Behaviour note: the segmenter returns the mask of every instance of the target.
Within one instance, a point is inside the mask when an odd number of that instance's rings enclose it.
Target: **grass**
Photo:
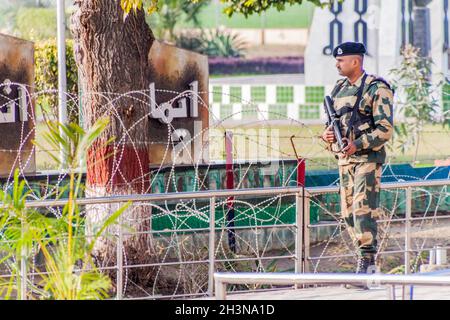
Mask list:
[[[265,13],[265,19],[263,19],[261,15],[255,14],[246,18],[241,14],[235,14],[230,18],[226,15],[223,12],[224,5],[220,4],[217,9],[215,3],[212,3],[203,10],[199,16],[203,28],[215,28],[221,25],[223,25],[229,28],[247,28],[258,29],[263,27],[266,28],[307,28],[311,25],[314,9],[314,5],[308,2],[305,2],[301,5],[286,5],[286,9],[282,12],[278,12],[274,7]],[[192,23],[180,22],[179,27],[182,28],[186,28],[193,27]]]
[[[268,159],[296,159],[290,141],[290,136],[295,135],[295,144],[298,154],[308,159],[308,170],[336,169],[336,161],[331,153],[324,149],[324,143],[318,138],[324,127],[320,125],[303,126],[301,125],[264,127],[255,125],[250,127],[242,127],[231,129],[234,134],[234,153],[237,158],[245,160]],[[434,161],[438,159],[442,160],[450,158],[450,129],[444,129],[441,125],[428,125],[422,134],[418,157],[418,161],[414,166],[434,166]],[[210,160],[224,160],[224,128],[210,128]],[[410,150],[404,154],[397,150],[388,150],[388,163],[411,163],[413,158],[414,150]],[[36,157],[38,170],[57,169],[56,165],[43,150],[38,149]],[[42,122],[37,125],[36,139],[45,148],[46,144],[42,137],[46,127]]]
[[[234,73],[232,74],[211,74],[210,73],[209,78],[222,78],[227,77],[225,78],[234,77],[242,77],[255,76],[270,75],[270,74],[252,73]]]
[[[231,129],[234,133],[234,153],[242,159],[253,159],[257,157],[262,159],[268,156],[272,158],[291,159],[295,159],[294,151],[291,144],[290,137],[295,134],[295,146],[299,155],[308,159],[308,168],[314,170],[336,168],[336,161],[331,153],[324,149],[325,145],[318,137],[322,132],[325,126],[319,125],[304,126],[298,125],[290,126],[273,126],[264,129],[260,127],[242,127]],[[421,136],[421,141],[418,154],[418,161],[414,166],[434,166],[434,161],[438,159],[442,160],[450,158],[450,130],[442,128],[442,125],[427,125]],[[212,159],[217,159],[224,160],[223,137],[224,129],[209,130],[213,133],[210,144],[210,154]],[[411,149],[403,155],[400,150],[394,150],[388,149],[388,162],[393,164],[396,163],[412,163],[414,152],[415,151]],[[273,142],[269,145],[266,141],[270,141],[272,138]],[[271,147],[275,149],[272,153],[269,151]]]

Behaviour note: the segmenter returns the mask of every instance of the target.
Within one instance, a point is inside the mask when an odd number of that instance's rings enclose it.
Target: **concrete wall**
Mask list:
[[[208,94],[208,80],[209,76],[208,61],[206,56],[172,46],[155,40],[149,54],[149,60],[152,70],[151,76],[154,84],[156,103],[155,107],[164,109],[165,116],[156,112],[151,116],[149,128],[149,136],[152,143],[149,152],[150,164],[162,164],[167,163],[184,164],[201,163],[208,162],[208,151],[204,142],[208,140],[207,129],[209,125]],[[172,132],[177,131],[189,135],[184,140],[190,144],[182,148],[184,152],[173,152],[178,141],[170,145],[167,153],[169,127]],[[186,114],[171,119],[166,115],[179,113],[183,108]],[[198,86],[195,90],[189,85],[196,81]],[[192,107],[195,103],[196,107],[196,114],[193,114]],[[150,100],[153,100],[152,96],[150,91]],[[185,92],[180,96],[178,92]],[[172,140],[176,140],[175,135]]]
[[[14,172],[14,168],[20,168],[21,172],[27,173],[31,173],[35,172],[35,156],[32,141],[35,137],[34,106],[33,90],[34,80],[34,46],[32,42],[27,41],[6,35],[0,34],[0,138],[0,176],[7,176]]]

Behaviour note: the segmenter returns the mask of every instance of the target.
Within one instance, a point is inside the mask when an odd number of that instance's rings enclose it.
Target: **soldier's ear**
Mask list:
[[[363,56],[358,56],[357,59],[357,63],[361,66],[363,66],[364,58]]]

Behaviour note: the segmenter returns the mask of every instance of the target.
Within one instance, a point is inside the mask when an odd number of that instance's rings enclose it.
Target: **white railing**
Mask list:
[[[224,259],[220,260],[215,257],[216,242],[215,237],[217,230],[231,229],[227,227],[217,228],[214,219],[217,198],[240,197],[279,196],[296,196],[295,206],[296,216],[295,223],[291,224],[257,226],[257,228],[275,228],[286,227],[293,228],[295,233],[295,251],[294,255],[272,257],[264,257],[264,259],[288,258],[295,260],[295,272],[297,281],[302,281],[308,278],[297,277],[302,273],[308,273],[309,269],[308,263],[312,258],[310,254],[310,229],[316,226],[310,224],[310,196],[327,193],[336,193],[340,190],[335,186],[328,187],[313,187],[309,188],[293,187],[254,189],[226,190],[157,194],[123,195],[117,196],[77,199],[79,205],[123,203],[130,201],[134,203],[148,203],[164,201],[173,201],[185,199],[210,199],[209,228],[202,228],[179,230],[148,231],[152,233],[178,233],[186,231],[209,232],[209,249],[208,259],[203,261],[186,261],[159,263],[135,266],[131,265],[124,266],[122,257],[117,257],[116,266],[111,268],[117,270],[117,299],[123,299],[122,284],[125,269],[134,267],[159,266],[192,263],[207,263],[209,268],[208,277],[208,289],[206,293],[192,294],[191,296],[205,295],[214,296],[214,274],[217,262],[232,261],[234,259]],[[409,259],[412,251],[411,240],[411,222],[420,219],[432,219],[436,217],[412,218],[411,214],[412,200],[412,188],[423,187],[433,187],[450,185],[450,179],[442,180],[428,180],[386,183],[381,184],[381,189],[406,189],[406,215],[404,219],[394,219],[405,222],[405,250],[398,250],[405,254],[405,270],[409,270]],[[26,202],[27,207],[39,208],[63,206],[67,200],[40,200]],[[123,248],[122,239],[119,234],[117,238],[118,251]],[[21,277],[26,278],[28,274],[26,266],[22,266]],[[233,227],[233,229],[254,229],[255,225],[246,227]],[[26,297],[27,288],[23,286],[21,296]],[[408,279],[420,282],[418,278],[398,278],[404,280]],[[237,260],[252,260],[252,258],[242,258]],[[145,298],[157,298],[150,296],[144,297]],[[240,277],[238,273],[232,274]],[[340,225],[331,223],[328,225]],[[388,279],[395,279],[390,277]]]
[[[435,286],[450,286],[450,277],[442,276],[420,275],[408,275],[358,274],[311,274],[281,273],[214,273],[215,285],[215,298],[221,300],[225,300],[227,296],[226,288],[227,284],[256,284],[261,285],[265,284],[278,285],[311,285],[320,284],[333,285],[344,284],[372,286],[387,286],[388,293],[388,297],[395,300],[395,285],[405,286],[410,285]]]

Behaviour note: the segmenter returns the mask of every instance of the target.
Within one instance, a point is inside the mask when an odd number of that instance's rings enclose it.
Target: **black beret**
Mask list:
[[[339,56],[358,55],[363,55],[366,53],[366,49],[364,45],[364,44],[356,42],[346,42],[337,46],[333,51],[333,55],[335,58]]]

